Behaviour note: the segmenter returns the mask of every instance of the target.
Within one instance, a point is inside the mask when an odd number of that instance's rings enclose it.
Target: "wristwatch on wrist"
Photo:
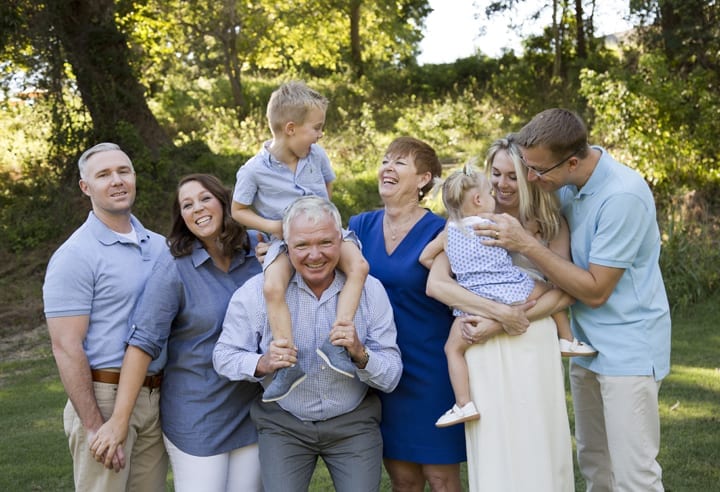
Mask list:
[[[367,366],[370,357],[366,347],[363,346],[363,354],[359,361],[356,362],[356,365],[360,366],[364,367],[363,368]]]

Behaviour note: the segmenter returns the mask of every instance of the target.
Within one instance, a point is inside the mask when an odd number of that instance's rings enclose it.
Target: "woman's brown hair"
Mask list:
[[[222,205],[223,212],[222,227],[218,240],[224,254],[231,255],[237,251],[250,252],[250,243],[246,228],[238,223],[232,218],[231,211],[232,194],[230,190],[224,186],[218,178],[211,174],[189,174],[181,178],[177,186],[172,211],[172,226],[171,231],[167,238],[167,243],[173,256],[180,257],[192,254],[197,237],[189,230],[182,216],[179,200],[179,190],[186,183],[196,181],[211,193]]]

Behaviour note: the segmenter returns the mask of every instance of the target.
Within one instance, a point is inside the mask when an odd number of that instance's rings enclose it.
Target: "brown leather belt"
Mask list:
[[[91,370],[92,379],[93,381],[111,384],[119,384],[120,373],[118,372],[103,370]],[[143,382],[143,386],[151,389],[155,389],[160,387],[162,380],[162,373],[146,376]]]

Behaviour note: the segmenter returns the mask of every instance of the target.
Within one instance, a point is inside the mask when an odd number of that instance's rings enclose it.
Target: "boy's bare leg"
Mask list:
[[[340,322],[349,323],[353,322],[360,300],[369,269],[369,265],[362,255],[357,245],[350,241],[342,241],[338,268],[346,274],[346,282],[338,297],[336,317],[332,329],[336,329]],[[327,337],[322,345],[316,349],[319,356],[335,371],[348,377],[354,378],[356,368],[345,348],[339,345],[333,345]]]
[[[292,323],[289,309],[285,297],[286,292],[293,270],[287,254],[280,254],[264,271],[263,293],[265,298],[269,324],[272,334],[273,340],[278,341],[284,339],[288,341],[291,347],[295,347],[292,329]],[[307,377],[298,363],[291,366],[278,369],[275,373],[271,384],[267,386],[263,394],[262,401],[267,402],[276,401],[285,397],[299,384]]]
[[[271,264],[267,266],[264,272],[264,276],[263,293],[265,298],[268,317],[268,323],[274,340],[287,339],[294,347],[291,316],[285,297],[293,270],[287,254],[280,254]]]
[[[338,297],[336,321],[348,321],[352,322],[358,307],[366,279],[369,272],[369,265],[356,244],[350,241],[343,241],[341,245],[338,268],[346,274],[346,282]]]

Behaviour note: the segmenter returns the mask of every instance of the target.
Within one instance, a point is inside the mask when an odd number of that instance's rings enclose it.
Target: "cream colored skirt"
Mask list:
[[[465,354],[470,376],[471,396],[481,415],[481,420],[466,424],[466,432],[469,484],[470,492],[572,492],[574,488],[572,453],[561,360],[554,321],[550,317],[532,323],[525,334],[518,336],[499,335],[483,344],[477,344],[468,349]]]

